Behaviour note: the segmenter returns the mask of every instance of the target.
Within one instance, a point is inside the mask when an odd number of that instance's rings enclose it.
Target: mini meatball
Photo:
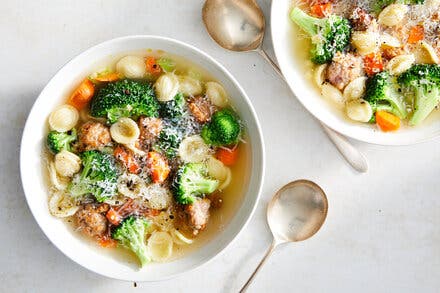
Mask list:
[[[360,31],[365,31],[369,27],[373,20],[373,16],[370,15],[366,10],[359,7],[356,7],[352,12],[349,18],[353,28],[353,30]]]
[[[198,122],[203,123],[210,121],[212,114],[213,110],[213,106],[210,101],[206,98],[202,96],[197,96],[195,97],[189,101],[188,106],[192,114],[196,119]]]
[[[400,47],[390,47],[383,49],[382,54],[382,55],[385,59],[389,60],[399,55],[401,55],[405,53],[404,49]]]
[[[207,198],[205,198],[196,200],[194,203],[185,206],[185,212],[187,213],[190,225],[195,231],[192,233],[197,234],[201,230],[205,228],[208,222],[210,214],[209,212],[211,201]]]
[[[92,204],[84,204],[78,211],[74,216],[75,218],[78,229],[82,231],[86,235],[92,237],[100,237],[104,235],[107,231],[108,227],[108,222],[105,214],[109,209],[109,204],[102,204],[98,205]]]
[[[337,52],[334,57],[331,64],[328,66],[326,74],[328,81],[340,90],[342,90],[349,82],[362,75],[362,69],[363,63],[361,58],[354,55],[350,53],[345,54],[343,53]]]
[[[80,148],[83,150],[91,150],[98,149],[107,145],[111,142],[111,138],[109,128],[103,124],[99,122],[89,121],[81,126],[79,133],[79,138]]]
[[[138,123],[140,131],[140,142],[142,147],[144,148],[148,148],[148,146],[152,144],[154,141],[159,135],[163,128],[163,123],[161,119],[160,118],[148,117],[140,117]]]

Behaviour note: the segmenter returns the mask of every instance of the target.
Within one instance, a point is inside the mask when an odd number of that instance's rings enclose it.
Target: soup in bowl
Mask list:
[[[21,168],[23,184],[30,208],[43,230],[55,245],[76,262],[94,271],[110,277],[141,281],[162,279],[188,270],[212,258],[230,243],[247,222],[256,204],[263,174],[263,146],[257,119],[246,95],[226,70],[205,54],[186,44],[158,37],[139,36],[117,39],[95,46],[77,57],[60,70],[44,89],[30,113],[23,136],[21,155]]]

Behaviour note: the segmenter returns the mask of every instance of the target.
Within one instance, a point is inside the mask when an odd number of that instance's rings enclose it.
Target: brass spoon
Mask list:
[[[271,64],[275,71],[284,79],[279,67],[268,55],[262,47],[265,29],[265,18],[260,8],[254,0],[207,0],[203,6],[202,15],[204,23],[211,37],[222,47],[229,50],[242,52],[245,51],[256,51],[267,61]],[[366,159],[362,153],[358,150],[344,137],[321,123],[321,125],[327,135],[337,148],[342,155],[354,169],[360,172],[367,172],[368,168],[368,164]]]
[[[262,266],[277,246],[284,243],[302,241],[311,237],[320,229],[326,218],[328,207],[328,203],[327,198],[324,192],[316,183],[306,180],[298,180],[289,183],[282,187],[274,196],[268,205],[267,212],[267,220],[273,235],[273,241],[270,247],[258,266],[239,292],[245,292]]]

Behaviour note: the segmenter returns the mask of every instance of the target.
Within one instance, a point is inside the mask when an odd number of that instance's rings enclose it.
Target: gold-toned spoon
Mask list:
[[[236,51],[256,51],[267,61],[271,64],[275,71],[284,79],[284,78],[278,66],[268,55],[262,47],[262,43],[265,31],[265,18],[260,8],[254,0],[207,0],[203,6],[202,15],[203,20],[209,34],[220,46],[229,50]],[[367,172],[368,168],[368,164],[366,159],[362,153],[358,150],[344,137],[321,123],[323,129],[342,155],[354,169],[360,172]]]
[[[289,183],[282,187],[274,196],[268,205],[267,212],[267,220],[273,235],[273,241],[270,247],[258,266],[239,292],[245,292],[262,266],[266,261],[276,247],[281,244],[289,242],[296,242],[305,240],[311,237],[320,229],[326,218],[328,207],[328,203],[327,198],[324,192],[316,183],[306,180],[298,180]]]

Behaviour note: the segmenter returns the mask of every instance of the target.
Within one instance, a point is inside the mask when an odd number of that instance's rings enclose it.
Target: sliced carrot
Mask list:
[[[121,146],[117,146],[114,150],[114,155],[117,159],[123,163],[130,173],[136,174],[140,172],[140,167],[137,161],[134,156],[123,147]]]
[[[229,166],[234,165],[236,162],[238,158],[238,147],[236,147],[232,149],[220,148],[217,150],[216,155],[217,159],[221,161],[224,165]]]
[[[99,238],[98,242],[101,247],[112,248],[117,247],[117,241],[109,237],[104,237],[100,239]]]
[[[100,75],[98,75],[94,80],[102,82],[111,82],[119,80],[121,77],[118,73],[114,72],[109,72],[111,73],[107,73]]]
[[[324,3],[320,4],[316,4],[311,6],[311,14],[317,17],[323,18],[324,17],[330,14],[331,14],[332,6],[332,4],[330,3]]]
[[[161,68],[158,64],[157,65],[156,58],[149,56],[151,57],[147,57],[145,61],[147,72],[148,72],[152,74],[158,74],[162,72]]]
[[[400,127],[400,119],[396,116],[392,114],[385,111],[377,111],[375,115],[376,121],[381,130],[386,132],[391,131],[395,131],[399,129]]]
[[[364,57],[364,69],[367,74],[371,76],[382,71],[383,71],[384,67],[382,57],[380,53],[370,53]]]
[[[424,27],[420,25],[416,25],[410,29],[407,42],[410,44],[414,44],[424,39]]]
[[[110,208],[106,214],[106,217],[110,223],[114,225],[118,225],[120,224],[122,220],[122,216],[117,211],[112,208]]]
[[[92,98],[94,94],[94,89],[95,91],[94,85],[89,79],[85,79],[75,90],[70,97],[68,103],[73,106],[79,110],[83,109],[90,101]]]
[[[149,167],[151,171],[151,175],[153,182],[157,183],[161,183],[165,181],[168,176],[170,172],[170,168],[167,162],[163,156],[157,152],[152,151],[148,153],[147,160],[148,167]]]

